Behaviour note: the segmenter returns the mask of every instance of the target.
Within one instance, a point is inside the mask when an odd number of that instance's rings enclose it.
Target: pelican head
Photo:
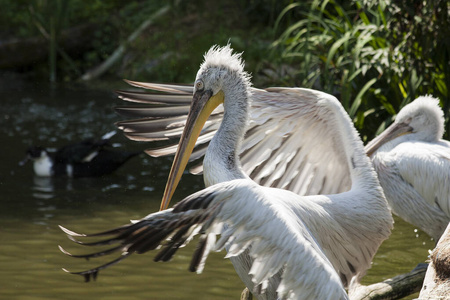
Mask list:
[[[405,136],[404,140],[412,140],[426,142],[433,142],[439,140],[442,136],[444,132],[444,117],[442,109],[439,106],[439,100],[430,96],[421,96],[404,107],[398,114],[393,124],[377,137],[372,140],[366,147],[366,153],[370,156],[378,150],[381,146],[394,139],[401,136]]]
[[[248,91],[251,84],[249,74],[244,71],[244,63],[241,58],[241,53],[234,53],[229,44],[223,47],[213,46],[209,50],[204,56],[204,61],[201,65],[195,80],[193,96],[185,127],[180,140],[174,159],[164,193],[160,209],[162,210],[167,208],[173,195],[203,127],[211,113],[222,103],[225,111],[224,119],[228,111],[240,112],[243,118],[247,119],[248,97]],[[238,95],[246,95],[245,99],[240,99]]]

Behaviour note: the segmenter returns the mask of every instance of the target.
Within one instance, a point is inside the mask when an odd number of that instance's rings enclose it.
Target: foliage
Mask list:
[[[445,0],[415,1],[405,0],[296,0],[248,0],[186,1],[172,0],[173,9],[127,48],[125,55],[108,73],[116,78],[165,82],[191,82],[204,53],[212,44],[225,44],[230,41],[237,51],[243,51],[247,69],[252,73],[255,86],[279,85],[311,87],[334,94],[341,100],[365,140],[370,139],[390,122],[401,107],[420,95],[431,94],[441,99],[448,121],[450,106],[449,96],[450,78],[450,3]],[[144,21],[168,2],[164,0],[103,1],[57,0],[0,0],[0,5],[6,9],[0,10],[0,38],[16,37],[21,38],[48,35],[50,63],[36,64],[33,68],[43,75],[70,82],[103,61]],[[82,52],[68,55],[58,45],[58,34],[67,29],[81,24],[94,24],[95,29],[91,34],[90,45]],[[450,130],[447,121],[447,137]]]
[[[421,95],[430,94],[440,98],[448,110],[449,64],[449,35],[448,2],[439,0],[432,1],[431,5],[416,1],[414,5],[405,0],[393,4],[383,0],[366,3],[359,1],[352,2],[333,0],[324,1],[310,0],[291,3],[281,12],[276,24],[278,30],[284,29],[273,45],[276,53],[282,57],[282,62],[294,66],[296,72],[287,74],[291,79],[289,83],[293,85],[316,88],[334,94],[339,98],[366,140],[372,138],[375,132],[383,130],[387,123],[391,122],[394,115],[406,104]],[[379,127],[379,119],[385,120]]]
[[[91,34],[91,40],[87,50],[76,54],[62,55],[62,51],[57,51],[57,43],[53,44],[55,48],[51,56],[55,58],[58,72],[57,80],[73,81],[86,71],[100,64],[118,47],[122,44],[137,27],[156,11],[170,2],[173,6],[170,13],[160,20],[128,47],[123,59],[116,64],[115,68],[110,70],[110,75],[121,78],[132,78],[136,80],[148,80],[186,82],[191,81],[202,59],[201,55],[214,43],[225,45],[229,40],[237,51],[244,51],[247,65],[251,71],[256,69],[259,61],[264,57],[272,40],[271,27],[267,22],[273,22],[282,6],[276,0],[254,1],[227,0],[209,1],[204,0],[192,1],[139,0],[125,1],[35,0],[28,1],[20,0],[0,0],[8,9],[0,10],[0,25],[11,30],[0,30],[0,38],[14,37],[19,38],[42,36],[42,30],[49,34],[52,30],[51,19],[61,20],[54,23],[55,41],[63,30],[83,24],[95,24],[95,29]],[[47,62],[34,65],[32,69],[42,76],[48,76],[49,70]],[[55,8],[64,6],[63,10]]]
[[[90,1],[70,0],[33,0],[29,1],[21,0],[0,0],[0,4],[6,9],[0,10],[0,24],[2,28],[0,35],[1,39],[35,37],[44,36],[49,42],[50,71],[46,67],[42,72],[55,73],[57,68],[67,81],[72,80],[88,69],[98,64],[108,57],[117,46],[142,22],[156,9],[167,2],[163,0],[122,1],[116,0],[109,1],[95,0]],[[92,24],[96,27],[91,34],[91,41],[86,51],[70,56],[62,49],[58,48],[58,38],[62,31],[84,24]],[[40,70],[41,66],[36,64],[35,69]]]

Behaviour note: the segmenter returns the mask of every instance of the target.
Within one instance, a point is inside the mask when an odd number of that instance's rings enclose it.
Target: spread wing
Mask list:
[[[344,158],[338,151],[333,138],[340,135],[336,126],[327,118],[327,114],[318,103],[316,93],[310,89],[290,88],[269,88],[265,90],[252,88],[250,119],[241,150],[240,158],[244,171],[256,182],[262,185],[287,189],[301,195],[322,194],[333,194],[349,190],[351,185],[348,168]],[[133,82],[127,81],[132,85],[142,88],[163,92],[164,93],[154,93],[130,91],[118,91],[119,97],[128,101],[142,103],[138,107],[124,106],[115,108],[121,114],[135,119],[118,122],[118,127],[123,130],[127,137],[133,140],[166,143],[162,146],[147,150],[148,154],[155,157],[175,154],[178,141],[182,133],[192,97],[193,87],[187,86]],[[205,153],[209,142],[219,127],[223,116],[223,107],[219,105],[205,125],[190,159],[197,162],[190,170],[194,175],[202,172],[201,159]],[[325,159],[328,163],[322,164]]]
[[[113,245],[110,249],[86,255],[73,255],[61,248],[63,252],[71,256],[82,258],[90,258],[117,253],[121,254],[118,258],[105,265],[86,271],[74,273],[84,276],[88,280],[102,269],[116,263],[134,253],[144,253],[162,246],[162,250],[155,256],[154,261],[169,261],[178,249],[189,242],[195,234],[200,234],[198,246],[193,256],[189,269],[200,273],[210,250],[220,251],[225,247],[229,248],[227,257],[237,256],[249,248],[249,254],[254,259],[249,273],[258,291],[264,292],[268,279],[282,269],[284,270],[277,292],[280,299],[348,299],[340,279],[307,228],[283,200],[272,196],[268,199],[263,188],[248,180],[235,180],[211,186],[184,199],[171,209],[151,214],[139,221],[119,228],[96,234],[86,235],[78,234],[62,228],[70,238],[80,244],[92,246]],[[85,237],[113,236],[96,242],[84,243],[78,239]],[[220,239],[216,241],[216,234],[221,234]],[[222,232],[224,223],[228,227]]]

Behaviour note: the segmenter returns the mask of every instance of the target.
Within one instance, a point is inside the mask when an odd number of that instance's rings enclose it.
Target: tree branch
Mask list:
[[[408,273],[399,275],[381,282],[366,286],[360,285],[357,287],[349,290],[349,297],[353,300],[392,300],[399,299],[420,291],[428,265],[423,263],[417,265],[415,269]]]
[[[146,29],[158,18],[162,16],[168,12],[170,8],[170,5],[166,5],[160,9],[152,15],[145,21],[129,36],[127,40],[118,47],[104,62],[94,69],[87,72],[81,76],[81,80],[90,80],[98,77],[101,75],[114,65],[123,55],[128,45],[132,42]]]

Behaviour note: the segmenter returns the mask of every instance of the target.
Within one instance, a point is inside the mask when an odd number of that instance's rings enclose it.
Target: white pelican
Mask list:
[[[439,105],[439,100],[428,96],[418,98],[400,110],[394,123],[366,146],[366,152],[371,158],[387,200],[394,213],[406,221],[416,226],[438,241],[450,221],[450,143],[442,138],[444,131],[444,121],[443,112]]]
[[[420,290],[419,300],[448,299],[449,299],[450,291],[450,223],[449,223],[444,233],[439,240],[434,250],[430,254],[430,262],[425,277],[422,289]]]
[[[193,256],[189,269],[198,273],[202,272],[208,253],[213,249],[222,250],[226,245],[229,249],[227,257],[235,257],[251,246],[250,255],[254,260],[249,272],[256,287],[256,293],[264,293],[268,279],[283,268],[282,278],[277,289],[278,299],[293,299],[344,300],[348,297],[339,277],[307,228],[284,199],[290,196],[291,192],[262,187],[248,179],[238,179],[214,185],[190,196],[177,204],[174,208],[151,214],[137,222],[104,232],[90,235],[78,234],[60,227],[74,242],[90,246],[115,245],[110,249],[86,255],[72,255],[60,247],[61,251],[73,257],[86,258],[98,257],[116,252],[123,252],[120,257],[106,264],[90,270],[73,273],[85,276],[86,282],[92,277],[96,278],[98,271],[116,263],[134,253],[144,253],[160,246],[164,248],[155,256],[154,261],[168,261],[180,247],[189,242],[195,234],[201,234],[197,248]],[[83,243],[74,237],[97,237],[114,236],[97,242]],[[216,243],[216,235],[220,232],[222,237]],[[228,227],[225,231],[220,230],[225,222]],[[257,207],[258,214],[254,214]]]
[[[119,122],[119,126],[133,139],[153,141],[179,135],[185,125],[169,178],[161,209],[166,208],[184,169],[199,134],[197,145],[201,146],[190,157],[199,158],[206,152],[203,169],[206,186],[230,180],[239,179],[251,180],[246,174],[262,185],[288,189],[297,194],[278,190],[284,201],[295,213],[297,219],[302,221],[325,253],[346,287],[352,282],[357,283],[369,267],[372,259],[381,242],[389,236],[393,221],[384,196],[369,159],[365,154],[362,143],[348,115],[335,97],[315,90],[296,88],[271,88],[264,90],[250,88],[249,76],[243,71],[243,64],[238,55],[233,55],[230,46],[222,48],[212,48],[205,56],[205,60],[198,72],[194,87],[129,82],[133,85],[172,92],[168,94],[153,94],[118,91],[122,97],[131,101],[169,104],[168,108],[123,107],[117,109],[122,113],[134,116],[143,116],[148,118]],[[253,291],[253,284],[249,273],[251,262],[245,254],[231,258],[237,272],[248,288]],[[151,155],[172,154],[177,147],[164,148],[148,151]],[[275,299],[276,278],[269,286],[266,294],[268,299]],[[191,103],[189,96],[193,91],[194,95],[187,122],[184,116],[188,110],[184,105]],[[208,148],[200,145],[210,141]],[[250,123],[247,129],[248,114],[250,114]],[[216,121],[222,119],[219,129]],[[212,111],[213,119],[207,120]],[[258,215],[258,206],[253,211]],[[215,109],[221,103],[223,108]]]

